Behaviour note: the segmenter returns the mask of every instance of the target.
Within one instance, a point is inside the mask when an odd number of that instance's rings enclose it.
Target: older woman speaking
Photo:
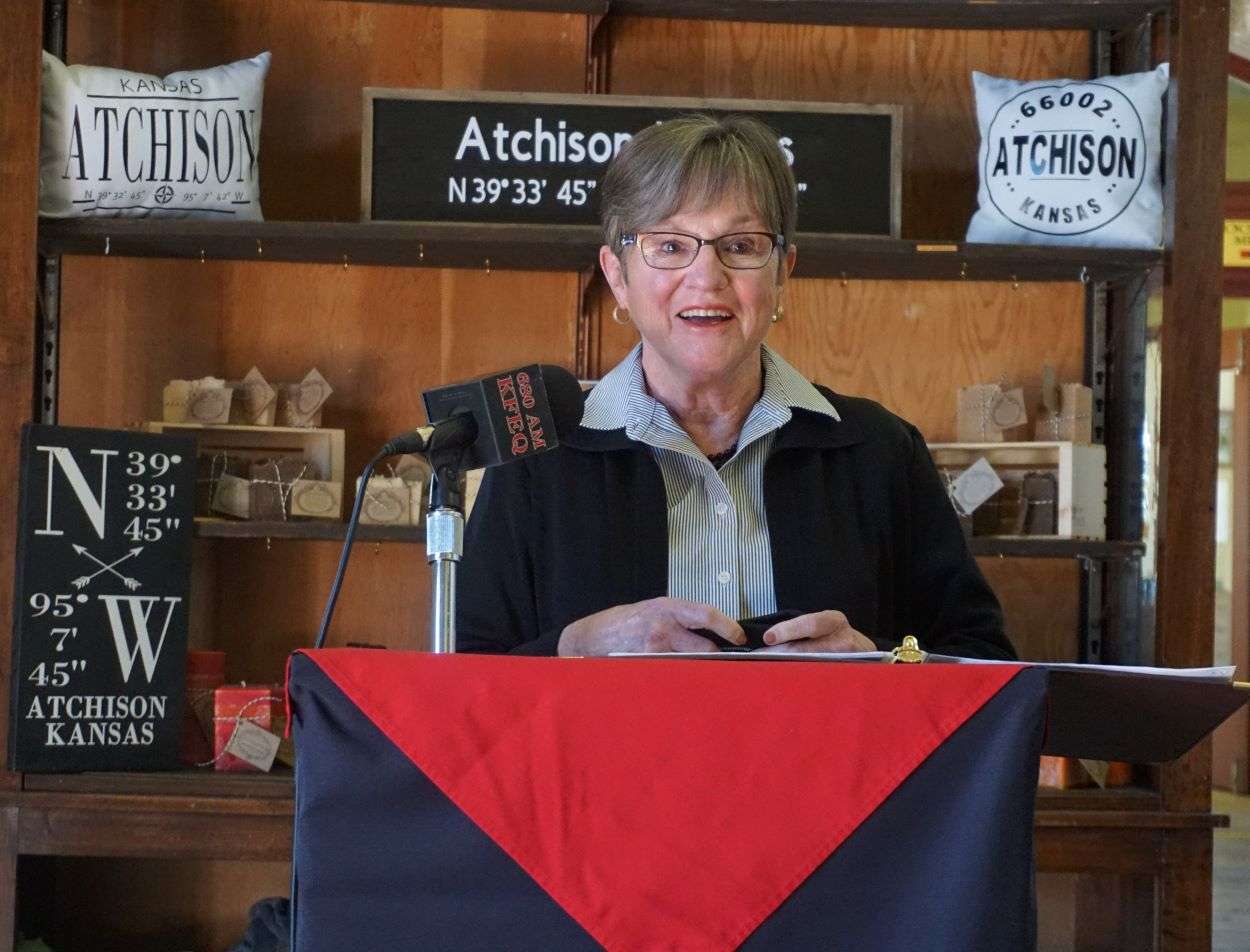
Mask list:
[[[645,129],[625,145],[603,178],[600,192],[604,239],[599,262],[616,302],[612,318],[634,325],[642,341],[589,394],[581,427],[555,451],[487,472],[467,529],[457,622],[460,650],[572,655],[635,651],[712,651],[718,638],[738,646],[746,640],[739,620],[784,612],[764,634],[765,651],[857,651],[892,647],[912,633],[927,650],[977,657],[1013,658],[997,602],[971,555],[919,431],[873,402],[816,387],[762,342],[783,313],[784,288],[795,261],[795,182],[774,133],[750,117],[683,116]]]

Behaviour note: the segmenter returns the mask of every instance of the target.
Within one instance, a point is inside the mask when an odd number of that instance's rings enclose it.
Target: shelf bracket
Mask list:
[[[34,404],[32,418],[46,424],[56,424],[58,413],[60,302],[61,292],[61,256],[41,257],[39,261],[39,283],[37,316],[38,325],[35,336],[37,350],[35,364],[37,373],[34,389]]]
[[[1103,655],[1104,627],[1105,623],[1103,588],[1104,565],[1099,559],[1080,558],[1081,595],[1080,600],[1080,647],[1079,660],[1083,663],[1101,663]]]
[[[67,0],[44,0],[44,45],[46,50],[63,61],[65,61]]]

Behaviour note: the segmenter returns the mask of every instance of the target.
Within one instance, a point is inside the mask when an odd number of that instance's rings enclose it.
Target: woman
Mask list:
[[[739,646],[746,640],[739,620],[781,611],[793,615],[766,630],[764,651],[847,651],[887,649],[913,633],[927,650],[981,657],[1013,658],[996,599],[976,567],[919,432],[875,403],[815,387],[763,343],[771,325],[782,317],[784,285],[795,263],[796,184],[774,133],[747,117],[685,116],[650,127],[628,142],[605,175],[600,192],[605,241],[599,261],[615,299],[614,320],[633,322],[642,342],[590,392],[581,427],[555,451],[487,472],[467,529],[458,608],[459,650],[595,656],[618,651],[716,651],[713,635]]]

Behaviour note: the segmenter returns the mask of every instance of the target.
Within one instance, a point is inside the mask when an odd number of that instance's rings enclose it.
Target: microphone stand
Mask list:
[[[426,540],[427,562],[434,569],[430,619],[431,649],[433,653],[454,653],[456,649],[455,613],[457,568],[463,554],[464,512],[464,495],[461,488],[460,477],[468,450],[467,446],[439,446],[441,441],[437,435],[432,440],[428,452],[432,473],[426,518],[427,536]]]
[[[429,501],[426,518],[427,536],[426,542],[427,560],[433,570],[433,582],[430,620],[432,653],[454,653],[456,649],[455,617],[457,568],[463,554],[464,502],[456,467],[446,466],[436,469],[431,479]]]

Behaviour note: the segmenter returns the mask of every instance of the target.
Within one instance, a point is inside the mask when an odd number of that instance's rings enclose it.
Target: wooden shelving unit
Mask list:
[[[197,538],[234,539],[344,540],[347,523],[327,520],[273,522],[261,521],[236,521],[213,519],[197,519],[193,528]],[[355,539],[362,542],[391,542],[415,544],[425,544],[425,527],[374,525],[365,524],[357,527]]]
[[[586,14],[589,36],[606,17],[652,17],[947,30],[1091,30],[1093,72],[1128,71],[1164,49],[1175,65],[1169,149],[1186,142],[1184,162],[1171,162],[1176,204],[1187,212],[1171,221],[1167,256],[1165,341],[1164,422],[1170,481],[1162,521],[1179,526],[1189,513],[1209,510],[1202,474],[1185,460],[1214,458],[1214,376],[1207,334],[1219,257],[1205,263],[1217,158],[1216,119],[1202,116],[1203,104],[1225,81],[1213,44],[1224,42],[1227,8],[1185,0],[999,0],[688,0],[679,4],[640,0],[460,0],[463,8]],[[60,314],[35,311],[35,257],[84,256],[357,266],[575,272],[593,267],[600,237],[595,227],[298,221],[247,223],[132,220],[34,221],[32,197],[38,175],[38,53],[41,31],[55,42],[67,9],[63,0],[47,0],[48,26],[23,7],[8,21],[16,41],[0,54],[0,90],[15,108],[0,113],[0,135],[15,143],[14,162],[0,169],[0,184],[15,200],[10,248],[0,251],[0,353],[13,371],[4,383],[9,431],[22,422],[32,380],[43,377],[34,330]],[[145,774],[13,775],[0,776],[0,804],[7,830],[0,869],[0,951],[13,933],[13,896],[18,855],[289,860],[294,803],[290,774],[230,775],[183,771]],[[1052,872],[1108,874],[1149,881],[1147,908],[1159,918],[1159,952],[1210,948],[1210,829],[1222,820],[1209,814],[1207,770],[1202,752],[1138,778],[1149,787],[1038,792],[1036,821],[1038,868]],[[1148,273],[1160,273],[1161,252],[988,245],[802,234],[798,276],[892,281],[1087,282],[1091,329],[1100,309],[1113,317],[1103,342],[1123,354],[1145,313],[1136,297]],[[1213,536],[1205,529],[1176,537],[1160,552],[1159,631],[1154,660],[1175,665],[1203,664],[1209,651],[1210,605],[1202,600]],[[978,556],[1077,559],[1105,565],[1132,563],[1141,556],[1140,511],[1110,499],[1115,540],[1101,541],[975,537],[970,544]],[[199,522],[196,535],[205,539],[342,539],[342,523],[257,523]],[[1127,425],[1107,437],[1123,461],[1109,466],[1109,481],[1140,468],[1140,432]],[[421,543],[423,529],[362,526],[361,541]],[[1104,388],[1116,400],[1139,385],[1132,365]],[[589,41],[586,70],[606,69]],[[1126,599],[1116,596],[1106,611],[1124,613]],[[15,450],[0,450],[5,465],[15,470]],[[1119,423],[1141,425],[1130,411]],[[392,0],[425,7],[425,0]]]
[[[595,267],[601,239],[597,226],[544,226],[516,224],[288,222],[230,222],[80,219],[42,221],[39,230],[39,250],[44,255],[108,255],[124,257],[311,263],[539,271],[569,271]],[[1063,281],[1110,282],[1146,275],[1162,261],[1160,252],[1134,249],[1048,248],[1043,252],[1028,246],[849,237],[801,232],[796,239],[802,251],[794,276],[886,280],[947,280],[1044,282]]]
[[[983,0],[727,0],[692,0],[677,7],[661,0],[510,0],[501,3],[490,0],[460,0],[452,5],[466,8],[616,15],[826,25],[982,29],[1105,29],[1138,25],[1143,18],[1167,10],[1167,3],[1131,0],[1073,0],[1051,3],[1041,0],[1009,0],[990,2]],[[381,0],[387,2],[434,6],[429,0]]]

